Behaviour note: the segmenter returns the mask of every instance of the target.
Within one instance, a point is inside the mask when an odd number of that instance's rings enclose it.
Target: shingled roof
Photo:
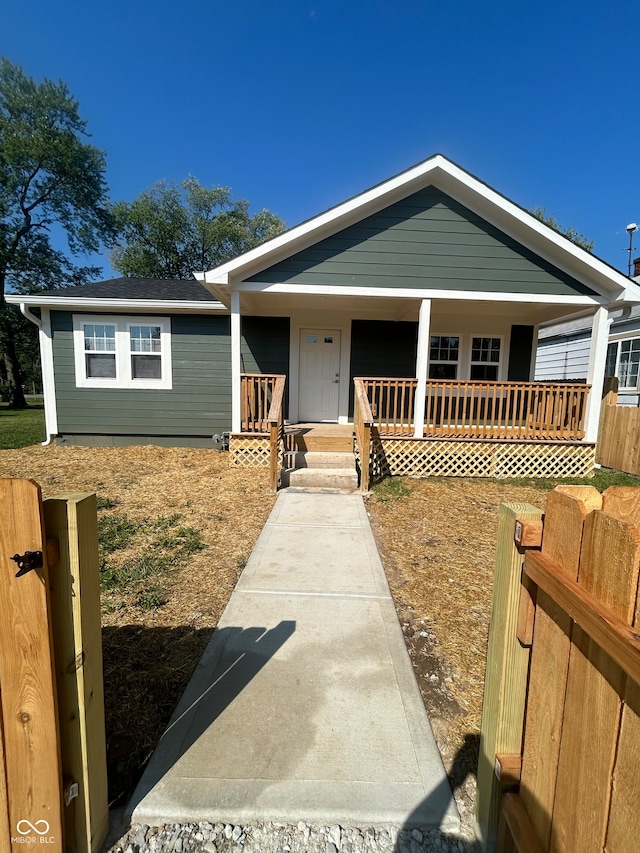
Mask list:
[[[217,302],[216,298],[201,284],[195,280],[160,279],[137,277],[121,277],[112,279],[45,291],[37,295],[43,297],[103,299],[129,299],[157,301]]]

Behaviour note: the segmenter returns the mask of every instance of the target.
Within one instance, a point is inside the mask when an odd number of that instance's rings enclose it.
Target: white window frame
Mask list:
[[[618,377],[620,370],[621,345],[625,342],[630,342],[640,339],[640,335],[636,332],[613,336],[611,335],[607,344],[607,350],[610,345],[616,344],[616,355],[614,372],[614,376]],[[640,385],[640,371],[639,369],[637,385],[625,385],[619,384],[618,391],[637,391]]]
[[[81,315],[73,314],[73,328],[76,387],[87,388],[158,389],[166,390],[172,388],[171,329],[171,322],[169,317],[106,315]],[[86,371],[86,358],[84,325],[114,325],[116,346],[115,350],[116,372],[115,378],[97,377],[88,377]],[[144,378],[136,379],[132,377],[131,360],[132,353],[130,331],[131,326],[160,326],[161,353],[161,377],[157,379]]]
[[[427,370],[427,381],[459,381],[462,366],[463,344],[464,344],[463,335],[457,333],[435,332],[431,331],[429,337],[429,354]],[[442,338],[458,338],[458,359],[455,361],[451,360],[443,361],[439,359],[431,360],[431,341],[433,337]],[[453,380],[440,380],[434,379],[429,376],[432,365],[456,365],[456,378]]]
[[[469,354],[468,375],[470,378],[472,367],[476,365],[496,366],[496,380],[471,380],[469,381],[488,382],[500,382],[502,374],[502,365],[504,354],[504,336],[496,334],[480,334],[472,333],[469,337]],[[474,338],[485,338],[494,340],[498,339],[500,344],[499,355],[499,359],[497,362],[491,361],[479,361],[473,360],[473,342]]]

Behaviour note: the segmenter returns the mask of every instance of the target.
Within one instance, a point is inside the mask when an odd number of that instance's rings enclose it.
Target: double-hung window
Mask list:
[[[460,348],[460,340],[459,336],[442,335],[431,335],[430,340],[429,371],[429,378],[434,379],[445,379],[453,380],[457,379],[458,367]]]
[[[470,373],[470,379],[475,380],[496,381],[498,377],[500,358],[501,339],[498,337],[474,337],[472,339]]]
[[[171,335],[169,318],[143,317],[86,316],[74,315],[74,343],[76,382],[77,387],[155,389],[168,389],[172,387],[171,361]]]
[[[608,344],[605,375],[619,378],[619,389],[637,389],[640,370],[640,338],[630,338],[612,342]]]

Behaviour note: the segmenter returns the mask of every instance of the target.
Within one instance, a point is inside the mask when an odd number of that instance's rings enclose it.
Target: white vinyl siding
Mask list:
[[[586,379],[589,359],[590,337],[584,336],[579,338],[555,340],[549,342],[539,339],[536,357],[535,376],[535,381],[563,381],[573,379]]]

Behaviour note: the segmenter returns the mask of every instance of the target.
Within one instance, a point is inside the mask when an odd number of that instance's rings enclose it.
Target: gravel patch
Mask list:
[[[471,831],[463,829],[460,834],[445,833],[433,828],[403,828],[391,826],[359,828],[353,827],[309,825],[302,821],[295,825],[276,823],[259,823],[243,826],[219,823],[173,824],[157,827],[134,825],[116,842],[105,848],[108,853],[420,853],[424,851],[440,851],[444,853],[475,853],[478,849],[473,840]]]

